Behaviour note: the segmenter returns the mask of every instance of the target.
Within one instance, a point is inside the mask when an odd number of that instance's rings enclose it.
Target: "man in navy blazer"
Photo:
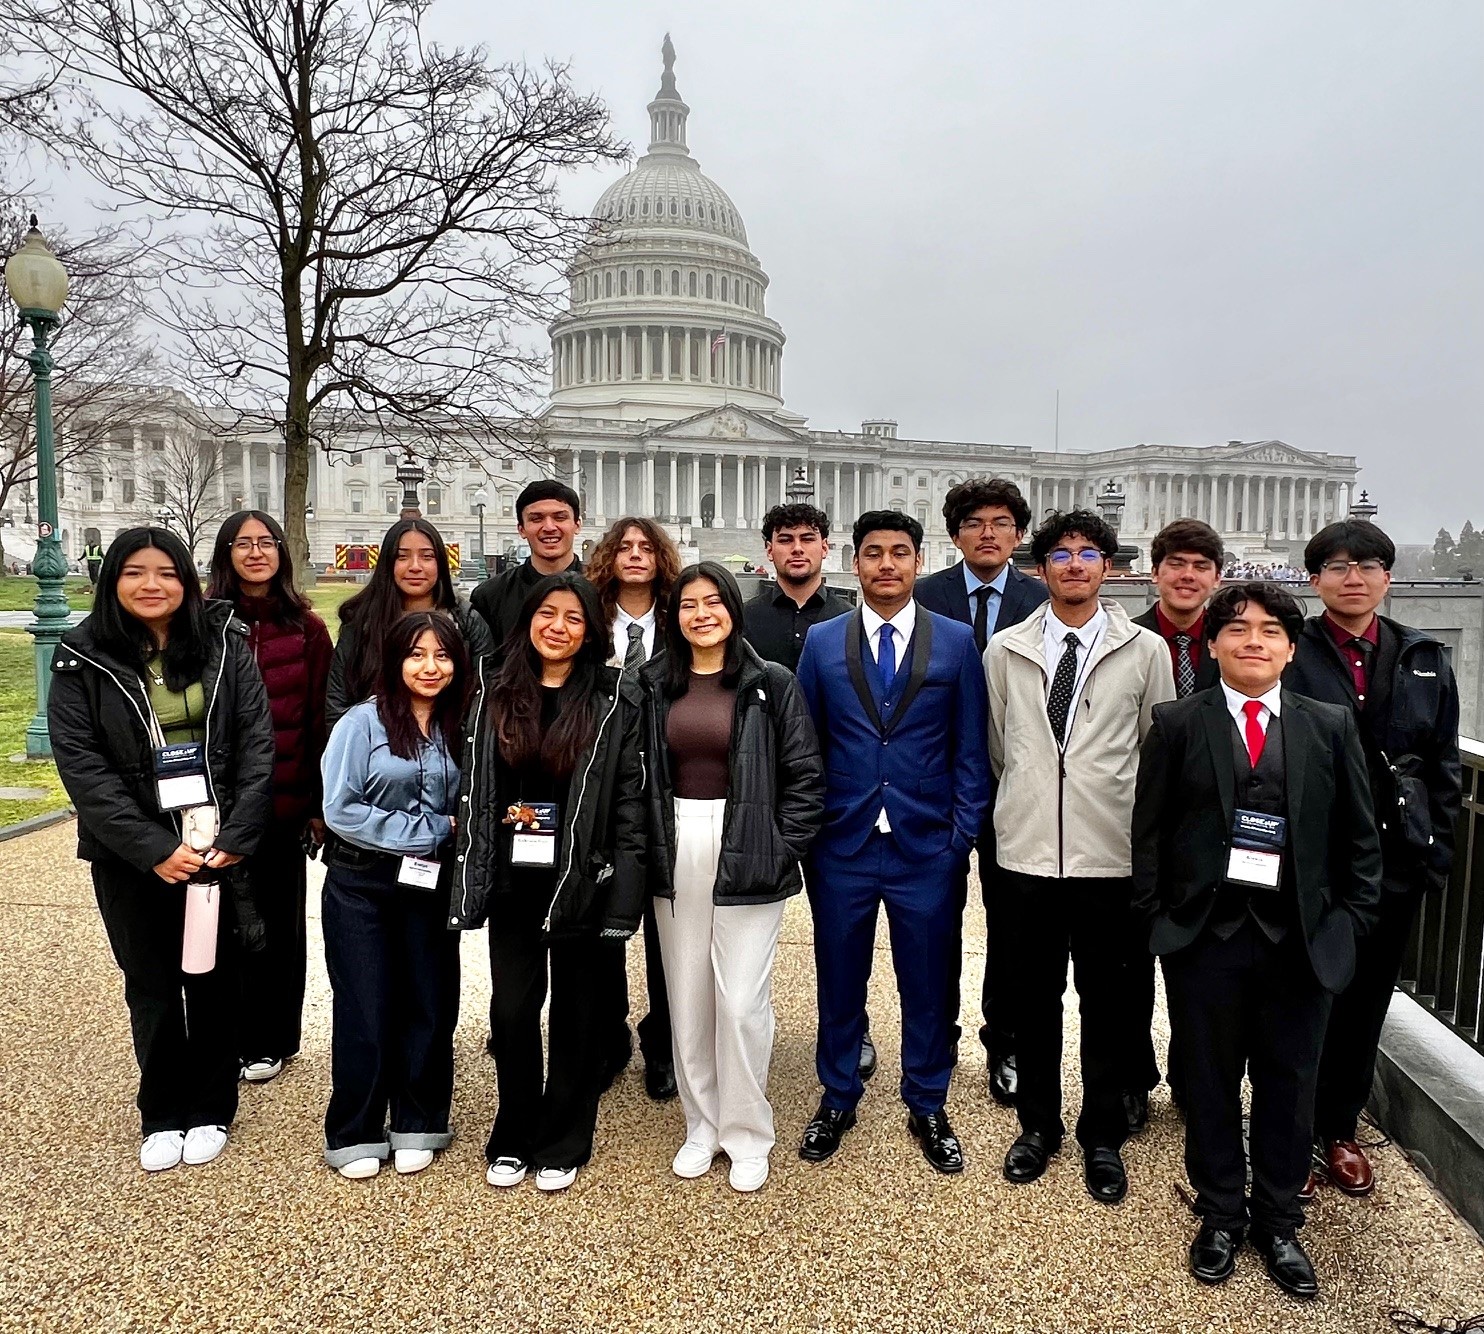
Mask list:
[[[920,606],[974,627],[976,647],[982,657],[992,634],[1023,622],[1049,596],[1045,584],[1014,569],[1012,555],[1023,539],[1032,519],[1030,507],[1014,482],[999,478],[972,478],[949,489],[942,510],[949,534],[964,559],[919,581],[914,594]],[[989,1089],[996,1102],[1012,1105],[1017,1087],[1013,1006],[1015,994],[1013,951],[1000,893],[995,890],[996,855],[991,802],[977,846],[981,897],[986,912],[987,950],[981,1001],[983,1024],[978,1035],[986,1049]],[[959,1012],[962,963],[962,910],[967,898],[967,876],[961,890],[959,932],[949,984],[949,1002],[955,1021]]]
[[[987,689],[971,629],[918,607],[912,591],[921,561],[922,526],[897,510],[864,513],[853,527],[854,567],[861,584],[862,606],[850,614],[810,627],[797,674],[817,729],[826,766],[826,823],[810,852],[807,880],[813,918],[819,1013],[817,1067],[824,1095],[801,1143],[801,1158],[818,1162],[830,1157],[854,1122],[863,1087],[858,1068],[879,905],[885,903],[902,1011],[902,1096],[909,1110],[908,1124],[929,1163],[942,1172],[961,1172],[964,1157],[944,1110],[953,1062],[947,983],[959,885],[985,816],[989,792]]]

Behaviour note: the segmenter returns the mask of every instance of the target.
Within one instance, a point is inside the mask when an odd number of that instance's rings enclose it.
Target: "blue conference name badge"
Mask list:
[[[1280,886],[1282,853],[1286,845],[1287,817],[1237,808],[1233,816],[1232,842],[1227,871],[1227,879],[1240,884],[1275,890]]]
[[[204,746],[198,741],[155,747],[153,754],[158,803],[161,811],[171,811],[209,804],[210,800],[206,772]]]
[[[515,866],[538,867],[550,867],[555,866],[557,837],[559,829],[559,804],[554,802],[517,802],[509,805],[503,823],[512,826],[511,864]]]

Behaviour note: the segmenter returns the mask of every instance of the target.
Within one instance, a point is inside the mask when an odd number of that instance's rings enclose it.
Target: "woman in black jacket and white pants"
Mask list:
[[[78,856],[90,862],[96,897],[116,960],[123,972],[140,1078],[138,1100],[144,1138],[139,1161],[147,1172],[210,1161],[223,1149],[237,1105],[236,986],[232,932],[236,920],[230,895],[217,901],[216,965],[203,973],[182,971],[188,881],[214,880],[254,851],[272,812],[273,727],[265,690],[243,626],[226,603],[204,601],[191,557],[181,540],[165,530],[135,527],[118,535],[103,561],[91,616],[62,636],[53,656],[48,721],[54,759],[78,816]]]
[[[646,750],[651,760],[649,869],[652,892],[671,901],[655,913],[671,1007],[677,1081],[688,1133],[671,1166],[679,1177],[700,1177],[720,1150],[730,1158],[729,1182],[737,1191],[756,1191],[766,1182],[775,1126],[766,1090],[774,1033],[771,976],[786,900],[802,888],[800,862],[823,821],[824,778],[817,737],[796,680],[786,668],[763,661],[743,639],[743,603],[734,578],[722,565],[706,562],[683,571],[671,595],[665,630],[666,652],[641,669],[647,700]]]

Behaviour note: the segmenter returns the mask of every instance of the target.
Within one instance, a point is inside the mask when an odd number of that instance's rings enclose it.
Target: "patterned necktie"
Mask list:
[[[1265,733],[1258,718],[1264,706],[1261,700],[1250,699],[1244,702],[1243,707],[1246,716],[1245,737],[1251,767],[1256,768],[1265,746]]]
[[[988,610],[989,596],[993,590],[986,584],[974,590],[973,596],[978,600],[973,627],[976,644],[981,655],[986,649],[989,635],[988,618]]]
[[[1196,683],[1196,672],[1190,650],[1194,639],[1189,634],[1177,633],[1172,637],[1176,650],[1176,662],[1175,679],[1177,698],[1184,698],[1194,692]]]
[[[894,628],[887,622],[881,626],[878,655],[878,665],[881,681],[882,694],[885,701],[889,697],[894,681],[897,668],[894,644]]]
[[[623,672],[636,672],[646,660],[643,642],[644,627],[635,620],[627,628],[628,643],[623,665]]]
[[[1047,715],[1055,737],[1059,746],[1063,746],[1077,673],[1077,652],[1079,641],[1076,633],[1068,632],[1064,638],[1065,648],[1056,668],[1047,702]]]

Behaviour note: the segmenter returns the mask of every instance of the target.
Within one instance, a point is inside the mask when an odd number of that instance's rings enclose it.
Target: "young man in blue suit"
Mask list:
[[[818,731],[826,766],[826,825],[810,852],[807,881],[813,917],[819,1012],[817,1070],[824,1092],[802,1139],[800,1157],[817,1163],[831,1156],[854,1123],[863,1088],[858,1065],[866,1022],[866,1000],[879,906],[885,903],[902,1012],[902,1096],[909,1110],[908,1124],[930,1165],[945,1173],[961,1172],[964,1156],[944,1110],[953,1063],[948,978],[962,878],[988,805],[987,688],[971,629],[917,606],[912,593],[921,561],[922,526],[898,511],[874,511],[860,516],[852,534],[863,605],[854,612],[810,628],[797,674]]]
[[[982,655],[994,633],[1019,624],[1049,598],[1045,584],[1014,569],[1012,557],[1031,524],[1031,510],[1016,485],[1002,478],[972,478],[949,489],[942,511],[950,537],[963,556],[962,561],[919,581],[914,594],[920,606],[973,627],[977,651]],[[979,1036],[986,1049],[990,1094],[1003,1105],[1013,1104],[1017,1085],[1013,1008],[1015,992],[1014,957],[1001,894],[995,886],[996,856],[991,806],[978,842],[978,872],[987,925],[987,954],[981,1001],[983,1021]],[[961,929],[955,967],[951,971],[949,999],[953,1017],[960,1011]],[[961,891],[966,902],[967,883]]]

